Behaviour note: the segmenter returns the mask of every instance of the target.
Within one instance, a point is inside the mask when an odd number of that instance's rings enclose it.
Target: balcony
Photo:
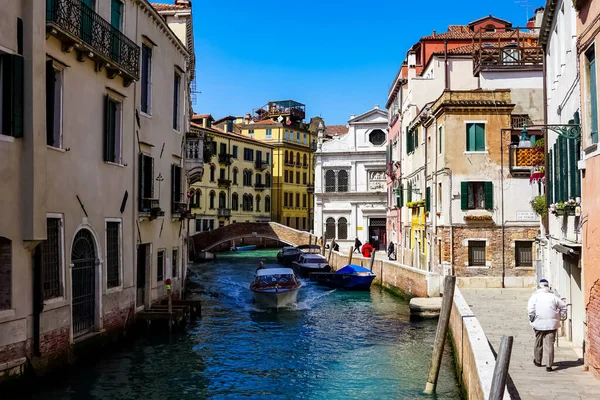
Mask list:
[[[219,178],[217,182],[218,183],[218,187],[223,188],[229,188],[231,185],[231,180],[227,179],[225,179]]]
[[[158,199],[146,198],[141,198],[140,203],[139,212],[141,213],[150,214],[150,219],[154,219],[165,215],[165,213],[160,207],[160,203]]]
[[[124,86],[128,87],[134,80],[138,80],[140,49],[137,45],[80,0],[46,0],[46,25],[48,33],[61,40],[63,51],[68,53],[75,49],[77,53],[77,60],[81,62],[88,58],[96,62],[95,72],[107,71],[107,76],[112,80],[117,74],[123,77]]]
[[[292,168],[295,164],[294,161],[284,161],[284,165],[287,166],[291,166]]]
[[[231,217],[231,209],[227,208],[218,208],[217,212],[217,216],[220,217],[228,218]]]
[[[302,168],[307,169],[308,168],[308,164],[307,163],[303,163],[302,166]]]
[[[307,193],[314,193],[315,187],[314,189],[314,184],[308,184],[306,185],[307,189]]]
[[[196,183],[201,182],[203,174],[203,142],[201,138],[195,137],[188,137],[186,140],[186,154],[185,163],[190,185]]]
[[[262,171],[262,170],[268,169],[270,164],[268,162],[260,160],[256,160],[255,163],[255,168]]]
[[[267,188],[266,184],[262,183],[255,183],[254,188],[256,189],[254,190],[259,190],[261,191]]]
[[[186,203],[181,201],[182,200],[175,200],[177,201],[172,201],[171,206],[171,213],[175,216],[181,216],[185,215],[188,211],[188,208]]]
[[[312,151],[316,151],[317,149],[317,143],[311,143],[309,147],[310,150]]]
[[[302,163],[298,161],[297,163],[296,161],[296,167],[301,168],[302,167]]]
[[[229,154],[219,154],[218,158],[220,164],[229,165],[231,165],[232,161],[233,155]]]
[[[509,167],[512,175],[524,175],[529,176],[535,167],[540,167],[544,165],[545,158],[544,155],[544,148],[542,147],[520,148],[514,144],[509,147]]]

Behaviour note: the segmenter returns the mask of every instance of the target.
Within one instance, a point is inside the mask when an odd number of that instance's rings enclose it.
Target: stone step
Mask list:
[[[411,299],[409,305],[411,316],[423,318],[437,318],[440,313],[442,302],[442,297],[436,297],[432,298],[415,298]]]

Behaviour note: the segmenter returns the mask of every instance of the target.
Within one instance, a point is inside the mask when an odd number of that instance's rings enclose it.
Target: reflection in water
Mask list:
[[[369,292],[348,292],[321,288],[306,280],[298,295],[298,304],[294,309],[275,311],[265,310],[255,307],[249,287],[259,258],[264,258],[268,264],[275,264],[275,251],[255,251],[222,256],[212,263],[195,266],[191,285],[192,297],[203,299],[203,319],[190,326],[185,334],[161,335],[140,335],[133,344],[105,356],[88,365],[79,365],[61,380],[33,389],[32,398],[37,399],[260,399],[406,399],[431,398],[420,394],[424,386],[436,327],[435,321],[410,322],[408,304],[375,287]],[[438,399],[460,399],[460,394],[450,353],[447,349],[438,386]]]

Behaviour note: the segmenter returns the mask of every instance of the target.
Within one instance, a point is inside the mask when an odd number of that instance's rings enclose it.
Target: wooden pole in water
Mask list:
[[[502,400],[504,396],[509,367],[513,341],[513,336],[502,336],[500,347],[495,366],[492,381],[489,400]]]
[[[424,394],[431,394],[435,393],[438,378],[442,359],[445,342],[447,335],[451,311],[452,310],[454,290],[455,286],[456,278],[455,276],[446,276],[445,279],[442,306],[437,327],[433,351],[428,378]]]
[[[329,260],[331,260],[333,248],[335,247],[335,239],[333,239],[331,244],[330,247],[328,256],[327,260],[328,264],[332,261]]]
[[[350,247],[349,252],[348,261],[347,263],[348,265],[351,264],[353,255],[353,251],[354,251],[353,247]]]
[[[375,259],[375,251],[373,251],[371,255],[370,264],[369,268],[372,272],[373,268]]]
[[[326,240],[323,239],[323,237],[321,237],[321,253],[324,257],[325,255]]]

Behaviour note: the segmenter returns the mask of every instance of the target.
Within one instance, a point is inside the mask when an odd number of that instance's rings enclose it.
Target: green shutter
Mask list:
[[[577,168],[576,170],[575,189],[575,196],[577,197],[581,197],[581,175],[579,171],[577,163],[580,161],[581,151],[581,141],[576,139],[575,144],[575,158],[576,162],[575,164]]]
[[[568,140],[569,171],[569,182],[570,180],[569,189],[569,196],[574,199],[577,195],[576,193],[577,187],[577,183],[576,183],[578,171],[577,168],[577,164],[575,150],[575,144],[576,146],[575,140]]]
[[[413,134],[414,134],[413,138],[414,144],[414,149],[418,148],[419,140],[419,128],[417,125],[414,129]]]
[[[468,189],[469,189],[468,182],[461,182],[461,210],[468,210],[468,194],[469,196]]]
[[[47,145],[54,146],[54,128],[55,122],[54,117],[55,101],[55,73],[52,59],[46,62],[46,127]]]
[[[443,127],[439,127],[439,154],[442,154],[443,146]]]
[[[595,60],[595,54],[592,49],[587,55],[589,63],[588,65],[589,85],[588,93],[587,95],[589,100],[590,108],[591,123],[590,126],[592,143],[598,143],[598,114],[597,91],[597,82]]]
[[[563,201],[567,201],[569,197],[568,190],[568,170],[569,166],[568,161],[567,138],[560,137],[559,139],[561,158],[561,189],[562,197]]]
[[[554,202],[559,203],[561,200],[560,188],[559,177],[559,159],[558,142],[555,142],[553,147],[554,159],[553,178],[554,198]]]
[[[412,202],[412,185],[410,182],[407,186],[407,202]]]
[[[476,135],[475,141],[476,139],[475,146],[475,151],[485,151],[485,125],[483,124],[474,124],[475,126],[475,137]]]
[[[116,125],[115,121],[116,115],[116,104],[110,100],[109,96],[105,95],[104,127],[103,150],[103,161],[116,162],[115,146],[116,138]]]
[[[402,185],[398,185],[396,189],[396,206],[400,208],[401,207],[403,206],[402,201],[402,197],[403,193],[402,192],[403,188]]]
[[[548,168],[546,172],[545,181],[546,183],[547,205],[554,204],[553,179],[553,151],[549,149],[548,156],[548,163],[547,161]]]
[[[466,145],[466,151],[474,151],[475,135],[475,128],[474,124],[467,124]]]
[[[2,101],[3,126],[1,127],[4,134],[18,138],[23,137],[24,111],[23,112],[24,102],[24,62],[23,57],[16,55],[2,55],[2,83]]]
[[[430,187],[426,187],[426,196],[425,201],[426,211],[430,211],[431,195],[430,191]]]
[[[493,182],[485,182],[485,208],[489,210],[493,209],[494,208],[493,203]]]

